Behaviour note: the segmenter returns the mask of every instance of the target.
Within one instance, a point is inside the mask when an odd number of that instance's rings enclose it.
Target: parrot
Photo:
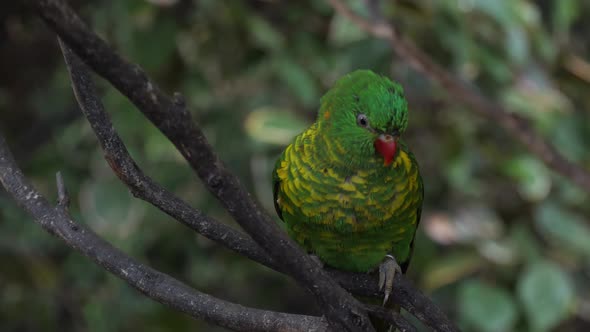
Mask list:
[[[424,189],[417,161],[402,138],[408,124],[408,105],[401,85],[369,70],[356,70],[338,79],[321,99],[316,121],[296,137],[284,150],[276,162],[272,175],[274,206],[290,237],[323,265],[342,271],[372,273],[378,271],[380,288],[384,291],[384,306],[388,300],[396,273],[406,273],[413,251],[415,234],[420,220]]]

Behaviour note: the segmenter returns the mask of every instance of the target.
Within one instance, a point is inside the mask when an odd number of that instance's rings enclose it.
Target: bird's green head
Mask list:
[[[361,163],[368,158],[381,157],[387,167],[394,160],[397,150],[399,137],[405,131],[408,121],[408,110],[402,87],[385,77],[376,74],[369,70],[357,70],[339,79],[329,91],[322,97],[318,120],[322,132],[328,146],[335,147],[341,156],[352,162],[357,162]]]

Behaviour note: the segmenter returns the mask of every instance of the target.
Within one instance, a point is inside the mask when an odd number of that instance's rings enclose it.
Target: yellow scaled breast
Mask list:
[[[334,267],[352,271],[365,271],[377,265],[387,253],[393,253],[400,263],[406,261],[410,254],[411,246],[418,220],[422,197],[422,186],[417,165],[403,144],[390,166],[384,166],[382,159],[376,156],[360,169],[354,169],[340,163],[331,156],[338,148],[335,144],[329,145],[330,151],[316,151],[317,141],[312,128],[296,138],[294,143],[287,147],[276,166],[274,176],[276,205],[291,237],[310,252],[314,253],[327,264]]]
[[[364,169],[356,171],[345,171],[327,164],[320,165],[313,162],[313,146],[296,146],[311,135],[303,133],[296,142],[285,150],[284,158],[276,170],[279,181],[277,203],[285,213],[292,215],[287,222],[308,223],[331,225],[356,231],[370,228],[381,227],[398,214],[408,214],[410,209],[415,209],[416,202],[410,198],[418,189],[418,171],[407,152],[400,150],[391,166],[387,168],[380,162],[375,163],[375,168]]]

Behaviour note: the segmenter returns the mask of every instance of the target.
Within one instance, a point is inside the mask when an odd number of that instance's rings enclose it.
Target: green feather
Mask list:
[[[308,129],[296,137],[293,143],[287,147],[277,162],[273,174],[275,207],[281,219],[285,222],[290,236],[308,251],[317,255],[325,264],[343,270],[365,272],[375,269],[387,254],[393,254],[404,269],[410,261],[415,231],[419,222],[423,196],[423,186],[416,160],[403,141],[398,140],[398,150],[392,164],[385,167],[382,157],[375,151],[374,142],[380,133],[403,133],[407,127],[408,115],[407,103],[400,85],[367,70],[360,70],[351,73],[338,80],[322,99],[317,121]],[[358,125],[357,118],[360,113],[365,114],[371,129]]]

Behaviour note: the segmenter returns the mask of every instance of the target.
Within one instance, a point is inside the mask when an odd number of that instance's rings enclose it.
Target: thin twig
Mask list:
[[[215,324],[237,331],[324,331],[328,328],[326,320],[318,317],[281,313],[250,308],[222,300],[197,291],[170,276],[144,265],[115,248],[82,224],[77,223],[59,206],[55,209],[30,182],[26,179],[14,160],[1,133],[0,135],[0,182],[17,203],[39,224],[47,231],[59,238],[72,248],[89,258],[102,267],[117,276],[148,297],[198,319],[203,319]],[[62,179],[58,176],[58,187],[65,188]]]
[[[410,41],[401,37],[391,24],[387,23],[379,13],[374,19],[369,20],[355,13],[341,0],[327,0],[338,13],[348,18],[363,30],[376,37],[387,40],[395,52],[412,67],[440,85],[459,101],[503,127],[549,167],[586,191],[590,193],[590,171],[566,159],[561,153],[534,131],[529,121],[509,111],[503,106],[486,97],[439,65]]]
[[[56,181],[58,196],[58,206],[62,208],[64,211],[68,211],[70,203],[70,199],[69,194],[65,185],[63,178],[62,173],[58,171],[56,174]]]

